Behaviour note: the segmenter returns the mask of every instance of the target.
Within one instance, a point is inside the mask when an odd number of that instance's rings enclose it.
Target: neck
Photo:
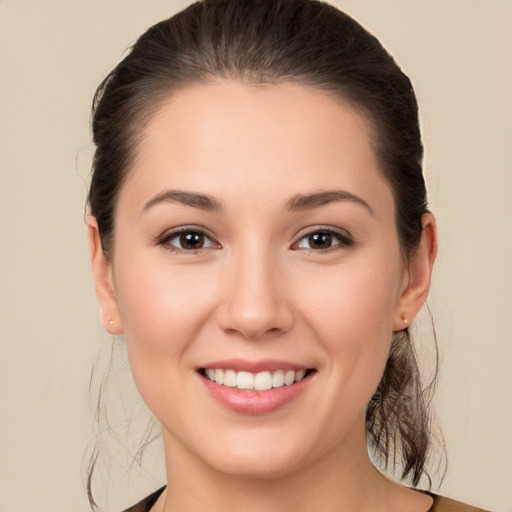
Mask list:
[[[313,510],[354,512],[359,511],[384,511],[390,484],[373,466],[368,455],[364,435],[349,440],[312,461],[282,475],[249,476],[228,474],[220,471],[205,463],[186,450],[169,435],[164,434],[168,485],[157,509],[166,512],[193,512],[207,510],[211,512],[254,512],[264,510],[268,512],[281,512],[285,510],[304,512]]]

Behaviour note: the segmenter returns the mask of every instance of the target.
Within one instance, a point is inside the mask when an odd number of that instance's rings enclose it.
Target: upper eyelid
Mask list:
[[[159,243],[163,243],[168,241],[174,238],[184,232],[197,232],[201,233],[211,240],[214,243],[220,246],[220,244],[214,235],[210,231],[203,227],[192,225],[187,225],[169,229],[165,231],[155,239]]]
[[[308,235],[318,232],[326,232],[337,235],[344,238],[348,238],[352,239],[353,238],[350,232],[345,229],[333,227],[334,226],[321,225],[317,225],[302,229],[295,237],[296,241],[298,241]]]

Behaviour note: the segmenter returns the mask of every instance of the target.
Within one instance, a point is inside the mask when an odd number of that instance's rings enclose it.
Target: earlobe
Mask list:
[[[100,235],[96,219],[95,217],[88,217],[87,222],[88,240],[94,284],[101,310],[101,318],[104,328],[110,333],[114,335],[124,334],[123,328],[119,312],[112,274],[112,266],[110,261],[105,254],[102,247]]]
[[[393,325],[393,330],[398,331],[403,330],[409,326],[423,305],[427,298],[430,286],[433,266],[437,252],[437,235],[436,222],[434,217],[431,213],[423,214],[422,221],[422,234],[420,243],[416,251],[409,257],[408,266],[405,284],[396,307]]]

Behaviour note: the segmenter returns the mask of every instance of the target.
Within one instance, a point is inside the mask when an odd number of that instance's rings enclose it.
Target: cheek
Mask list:
[[[145,374],[150,373],[155,383],[159,377],[169,373],[169,365],[180,366],[183,361],[183,356],[205,322],[211,315],[215,293],[219,285],[216,274],[210,271],[208,277],[200,268],[184,265],[180,269],[159,261],[144,261],[139,265],[133,258],[126,265],[122,261],[117,265],[115,274],[117,298],[126,338],[128,354],[135,378],[143,379]]]
[[[299,297],[306,297],[309,304],[307,308],[311,312],[309,316],[312,322],[320,322],[331,339],[339,335],[344,338],[348,336],[357,338],[361,338],[366,333],[392,333],[393,314],[398,296],[398,271],[389,269],[385,272],[379,272],[369,264],[357,268],[353,266],[345,271],[336,269],[323,277],[309,281],[314,284],[303,291],[295,293]]]
[[[139,265],[132,260],[125,266],[119,264],[117,268],[118,300],[125,333],[127,353],[135,384],[144,402],[162,424],[179,430],[181,424],[185,431],[186,414],[176,415],[175,411],[189,411],[194,390],[188,377],[194,362],[193,358],[195,342],[204,324],[212,315],[214,292],[218,290],[217,273],[211,272],[207,276],[203,270],[184,265],[178,269],[164,262],[146,261]]]
[[[295,293],[297,297],[308,297],[302,308],[312,329],[317,332],[327,354],[331,370],[345,384],[350,383],[350,387],[357,396],[362,391],[370,398],[382,375],[389,352],[393,329],[393,316],[399,294],[399,287],[401,268],[398,264],[388,266],[371,261],[355,265],[347,265],[346,269],[329,269],[329,275],[309,281],[320,284]]]

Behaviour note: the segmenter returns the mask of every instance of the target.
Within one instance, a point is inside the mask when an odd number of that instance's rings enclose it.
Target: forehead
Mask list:
[[[392,196],[381,172],[372,146],[369,126],[365,119],[348,105],[321,91],[298,84],[257,85],[222,81],[186,88],[172,94],[160,107],[144,129],[121,198],[128,195],[131,201],[142,202],[164,187],[198,191],[221,197],[242,196],[247,200],[274,201],[279,192],[289,195],[306,191],[342,188],[372,196]]]

